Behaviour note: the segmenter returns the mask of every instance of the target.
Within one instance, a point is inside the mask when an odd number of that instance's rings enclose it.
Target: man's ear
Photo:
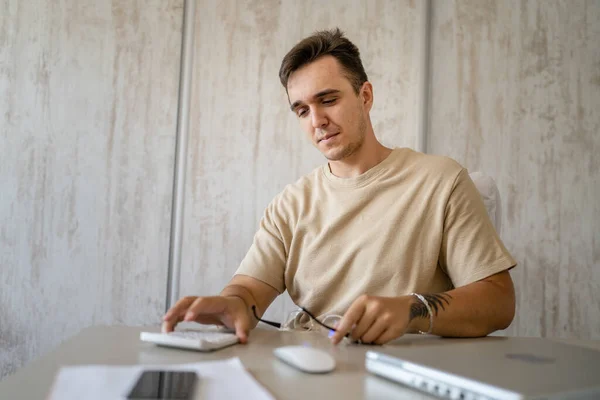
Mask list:
[[[360,96],[364,107],[367,112],[369,112],[373,104],[373,87],[371,83],[367,81],[368,82],[364,82],[360,90]]]

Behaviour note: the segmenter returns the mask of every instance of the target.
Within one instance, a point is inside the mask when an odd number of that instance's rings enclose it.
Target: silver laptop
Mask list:
[[[520,338],[489,337],[475,340],[443,340],[423,342],[414,346],[400,344],[366,352],[366,369],[374,374],[440,398],[461,400],[498,399],[533,399],[537,400],[564,399],[600,399],[600,351],[565,344],[541,338]]]

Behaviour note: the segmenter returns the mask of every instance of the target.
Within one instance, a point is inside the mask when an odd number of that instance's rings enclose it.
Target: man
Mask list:
[[[163,331],[169,332],[182,320],[233,327],[242,343],[247,341],[249,330],[257,324],[252,308],[261,316],[274,299],[287,289],[294,302],[318,318],[332,314],[343,315],[331,340],[336,344],[347,334],[361,342],[383,344],[410,332],[423,332],[444,336],[467,337],[483,336],[510,325],[514,316],[515,300],[513,284],[508,271],[515,263],[494,230],[479,194],[465,169],[448,158],[417,153],[409,149],[388,149],[376,140],[369,114],[373,101],[373,89],[363,68],[358,49],[337,30],[317,33],[301,41],[283,58],[279,78],[287,92],[291,108],[311,142],[328,160],[327,164],[285,188],[266,209],[253,243],[235,275],[219,296],[183,298],[164,315]]]

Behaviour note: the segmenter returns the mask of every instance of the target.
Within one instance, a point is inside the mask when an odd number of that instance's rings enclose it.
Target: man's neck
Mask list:
[[[336,176],[342,178],[351,178],[359,176],[380,163],[392,153],[392,149],[386,147],[377,141],[368,144],[366,141],[360,149],[350,156],[338,161],[330,161],[329,166],[331,173]]]

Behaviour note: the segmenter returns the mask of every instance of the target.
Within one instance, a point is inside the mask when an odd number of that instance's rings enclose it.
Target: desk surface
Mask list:
[[[369,346],[347,345],[332,346],[324,335],[316,333],[300,332],[280,332],[276,330],[258,328],[252,331],[248,345],[238,345],[210,353],[204,353],[159,347],[139,341],[139,332],[152,329],[137,327],[100,326],[87,328],[49,353],[0,382],[0,399],[22,398],[41,399],[47,397],[55,375],[61,366],[89,364],[120,365],[145,364],[176,364],[239,357],[249,372],[277,399],[329,399],[333,398],[356,399],[432,399],[432,397],[414,392],[401,386],[371,375],[365,371],[364,360],[366,351],[375,347]],[[280,346],[306,343],[330,351],[337,360],[337,369],[331,373],[323,375],[310,375],[302,373],[276,360],[272,355],[272,350]],[[408,335],[387,346],[431,346],[448,344],[457,340],[465,343],[465,339],[447,339],[417,335]],[[587,341],[567,340],[568,343],[600,349],[600,341]]]

